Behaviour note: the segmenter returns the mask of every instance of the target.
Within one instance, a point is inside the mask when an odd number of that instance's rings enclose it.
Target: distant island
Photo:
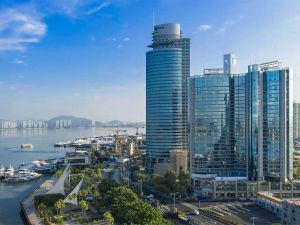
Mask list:
[[[131,122],[115,120],[106,122],[102,122],[88,119],[84,118],[66,115],[61,115],[63,116],[58,116],[48,120],[10,120],[0,119],[0,129],[15,129],[38,128],[56,129],[65,128],[71,128],[92,127],[144,127],[146,123],[142,122]]]

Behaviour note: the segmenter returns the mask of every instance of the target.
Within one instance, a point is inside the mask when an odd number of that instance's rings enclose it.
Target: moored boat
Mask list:
[[[22,144],[21,147],[22,149],[26,148],[27,149],[32,149],[33,147],[33,145],[31,144]]]
[[[9,176],[13,176],[14,174],[14,169],[10,164],[10,167],[5,169],[4,174],[5,177]]]

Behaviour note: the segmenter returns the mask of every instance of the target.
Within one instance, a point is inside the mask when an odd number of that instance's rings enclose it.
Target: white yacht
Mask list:
[[[36,179],[42,176],[42,175],[35,172],[31,171],[27,169],[19,169],[15,175],[7,177],[4,181],[11,182],[18,182],[27,181],[31,180]]]
[[[5,170],[4,165],[3,167],[3,163],[0,169],[0,174],[3,174]]]
[[[0,169],[0,179],[4,178],[5,176],[4,171],[5,173],[5,169],[3,165],[2,165]]]
[[[31,144],[22,144],[21,147],[22,149],[26,148],[27,149],[32,149],[33,147],[33,145]]]
[[[6,176],[13,176],[14,174],[14,169],[10,164],[10,167],[5,169],[4,174]]]
[[[3,181],[12,182],[26,181],[31,180],[27,177],[19,174],[15,174],[15,175],[8,177]]]
[[[26,169],[19,169],[18,172],[19,175],[25,176],[31,179],[35,179],[41,177],[42,175],[33,171]]]

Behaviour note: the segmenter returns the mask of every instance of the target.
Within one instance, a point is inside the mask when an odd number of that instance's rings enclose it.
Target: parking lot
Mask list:
[[[253,202],[231,202],[229,203],[221,203],[219,204],[206,207],[202,207],[205,209],[208,209],[219,214],[226,216],[232,217],[233,218],[237,221],[242,224],[252,224],[253,217],[254,219],[254,224],[259,225],[270,225],[276,223],[280,223],[280,218],[277,217],[272,213],[258,206]]]

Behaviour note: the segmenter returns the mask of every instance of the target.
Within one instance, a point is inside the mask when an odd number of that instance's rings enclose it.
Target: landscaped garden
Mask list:
[[[76,194],[69,196],[70,201],[77,198],[78,203],[77,205],[66,203],[63,201],[65,197],[60,194],[49,194],[37,196],[35,198],[35,205],[38,210],[39,215],[46,225],[55,224],[60,225],[68,223],[88,225],[86,224],[100,224],[101,221],[107,224],[124,224],[167,225],[172,223],[164,218],[157,209],[150,206],[150,204],[146,203],[138,197],[137,193],[130,189],[120,185],[110,178],[102,179],[101,164],[99,162],[97,167],[71,167],[70,179],[66,179],[65,184],[65,192],[70,193],[79,182],[83,179],[82,185],[80,191]],[[59,177],[65,168],[61,168],[56,172],[55,176]]]

